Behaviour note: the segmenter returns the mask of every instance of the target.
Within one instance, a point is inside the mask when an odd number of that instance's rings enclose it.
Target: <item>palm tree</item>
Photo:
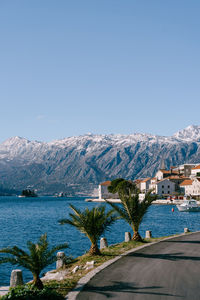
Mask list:
[[[125,180],[120,178],[112,181],[111,184],[108,188],[109,192],[114,193],[118,192],[119,197],[121,201],[121,208],[120,206],[110,202],[108,202],[112,207],[120,216],[122,218],[130,225],[134,233],[132,239],[136,241],[143,241],[139,233],[139,227],[145,214],[150,206],[152,202],[157,197],[151,195],[151,191],[145,194],[144,200],[140,201],[139,198],[139,190],[134,183]]]
[[[47,234],[43,234],[39,239],[38,243],[35,244],[29,241],[27,242],[27,246],[30,252],[28,253],[16,246],[4,248],[0,250],[0,253],[10,254],[12,256],[4,257],[0,258],[0,263],[6,263],[8,262],[14,265],[22,266],[30,271],[33,275],[33,285],[39,289],[43,289],[43,284],[40,279],[40,275],[41,271],[49,265],[56,261],[56,257],[55,252],[62,249],[68,248],[68,245],[66,243],[62,244],[49,248],[49,244],[47,240]]]
[[[73,226],[77,228],[77,229],[88,237],[91,243],[91,247],[89,251],[90,255],[100,255],[101,253],[99,249],[97,244],[100,237],[115,221],[117,218],[117,216],[113,214],[115,210],[111,210],[107,212],[105,210],[105,206],[95,207],[90,210],[86,207],[82,212],[77,208],[72,205],[70,205],[71,210],[72,209],[74,213],[70,213],[69,215],[72,219],[63,219],[58,222],[61,224],[68,224]]]

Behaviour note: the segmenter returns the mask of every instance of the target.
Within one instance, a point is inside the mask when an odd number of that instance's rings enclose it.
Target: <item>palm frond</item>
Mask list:
[[[111,207],[113,207],[122,219],[123,218],[134,230],[138,231],[140,223],[141,223],[144,216],[151,204],[154,199],[155,201],[155,197],[152,196],[150,191],[146,194],[144,200],[142,201],[139,200],[139,191],[136,186],[132,183],[128,181],[119,179],[119,183],[113,186],[115,186],[115,193],[117,190],[120,200],[121,198],[121,204],[119,205],[112,203],[107,201]],[[115,180],[115,183],[117,183],[117,180]],[[111,181],[111,185],[112,187],[112,183]]]
[[[125,208],[122,204],[115,204],[106,200],[107,204],[108,202],[110,206],[113,207],[114,210],[118,213],[119,217],[119,218],[123,218],[124,219],[129,223],[130,219],[129,220],[129,216],[126,209]]]
[[[8,262],[15,265],[22,266],[27,269],[31,271],[34,276],[36,274],[38,277],[39,275],[43,269],[56,260],[56,251],[69,247],[66,243],[51,247],[49,245],[46,233],[39,238],[39,239],[37,243],[33,243],[30,241],[27,242],[27,247],[29,251],[29,253],[28,253],[16,246],[12,247],[4,248],[0,250],[0,253],[8,254],[12,256],[2,257],[0,259],[0,263],[4,263]]]
[[[14,265],[17,265],[17,260],[15,258],[9,257],[2,258],[4,257],[0,258],[0,264],[5,263],[10,263]]]
[[[109,230],[109,227],[114,223],[117,218],[118,217],[114,215],[114,210],[109,210],[111,211],[106,212],[105,206],[95,207],[91,209],[86,208],[82,211],[72,205],[70,205],[71,210],[72,208],[73,213],[70,213],[68,219],[63,219],[59,221],[62,224],[68,224],[75,227],[89,238],[92,244],[96,244],[101,235],[107,230]]]

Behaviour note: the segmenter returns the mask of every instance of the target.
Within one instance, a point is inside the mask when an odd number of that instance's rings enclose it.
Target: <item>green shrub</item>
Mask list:
[[[25,286],[13,288],[9,291],[9,293],[1,298],[1,300],[64,300],[65,298],[54,290],[45,287],[41,290],[29,285],[25,285]]]

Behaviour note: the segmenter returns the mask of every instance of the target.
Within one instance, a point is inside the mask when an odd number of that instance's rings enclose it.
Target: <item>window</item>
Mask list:
[[[170,188],[169,184],[168,187],[169,188]]]
[[[162,194],[164,194],[164,191],[162,191]]]
[[[170,191],[168,191],[168,194],[170,194]]]
[[[164,188],[164,185],[162,185],[162,188]]]

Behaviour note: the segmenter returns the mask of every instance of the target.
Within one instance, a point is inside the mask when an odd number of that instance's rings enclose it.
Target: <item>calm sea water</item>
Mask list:
[[[22,248],[26,249],[26,242],[29,240],[33,242],[37,241],[41,234],[47,233],[48,239],[52,246],[60,243],[67,242],[70,248],[65,250],[66,254],[76,257],[85,253],[89,249],[90,244],[87,238],[74,228],[69,225],[59,225],[58,220],[67,217],[70,211],[69,204],[71,203],[80,209],[101,205],[96,203],[84,202],[85,198],[58,198],[50,197],[28,198],[6,197],[0,197],[0,248],[17,245]],[[194,231],[200,230],[200,213],[181,213],[175,208],[175,212],[171,212],[172,206],[166,205],[152,205],[141,224],[140,232],[143,237],[146,230],[152,230],[153,236],[156,237],[169,235],[177,233],[182,233],[185,226]],[[130,227],[122,220],[118,220],[111,228],[110,232],[105,233],[109,244],[120,242],[124,240],[124,231],[130,231]],[[0,264],[0,286],[9,284],[11,270],[18,267],[7,264]],[[31,275],[28,271],[23,270],[24,281],[28,281],[32,279]],[[46,271],[55,267],[55,265],[45,270]]]

